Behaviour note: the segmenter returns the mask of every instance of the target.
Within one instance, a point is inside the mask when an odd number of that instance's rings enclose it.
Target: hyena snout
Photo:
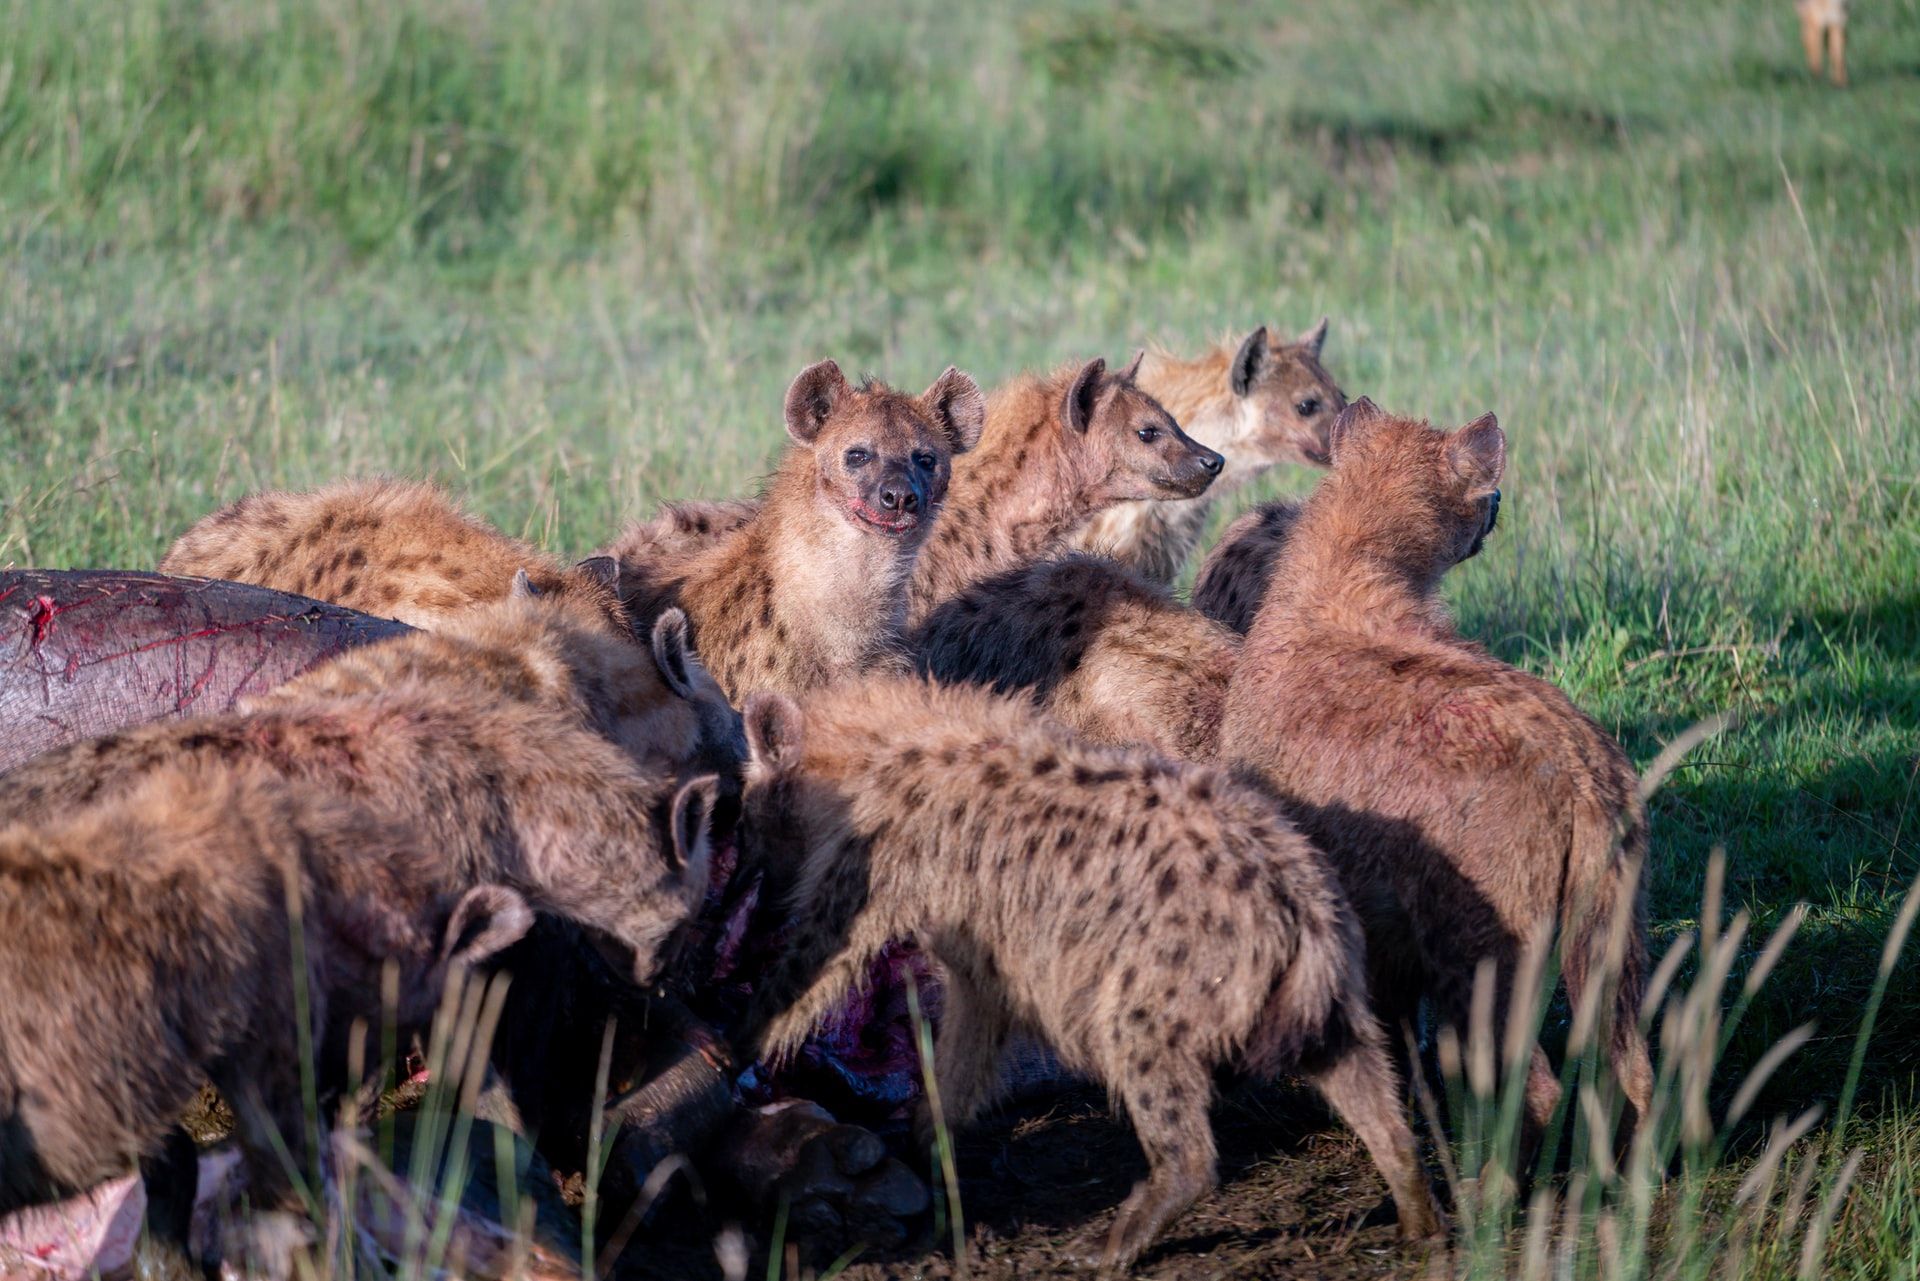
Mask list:
[[[904,469],[899,469],[884,477],[874,489],[878,507],[883,511],[890,512],[916,513],[920,510],[923,500],[918,481]]]
[[[1178,443],[1182,446],[1169,461],[1169,488],[1183,497],[1192,497],[1204,492],[1223,469],[1225,459],[1222,454],[1182,435]]]
[[[855,513],[868,525],[888,534],[902,534],[914,529],[930,504],[925,479],[907,465],[888,466],[866,484],[854,506]]]

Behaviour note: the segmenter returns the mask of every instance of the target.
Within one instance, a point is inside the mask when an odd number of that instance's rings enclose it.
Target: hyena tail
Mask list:
[[[1267,1079],[1288,1072],[1310,1070],[1338,1059],[1357,1042],[1379,1040],[1380,1035],[1368,1001],[1363,937],[1352,909],[1336,887],[1325,887],[1331,893],[1298,893],[1298,886],[1275,887],[1274,900],[1281,907],[1274,926],[1292,933],[1291,956],[1276,976],[1244,1054],[1249,1071]]]
[[[1652,1072],[1649,1048],[1639,1023],[1647,978],[1644,880],[1648,842],[1644,810],[1635,803],[1616,821],[1612,814],[1596,811],[1575,817],[1566,893],[1562,903],[1563,973],[1570,1004],[1578,1013],[1595,981],[1613,983],[1607,1047],[1610,1065],[1633,1112],[1631,1123],[1645,1117],[1651,1100]],[[1591,999],[1606,999],[1605,991],[1591,994]]]

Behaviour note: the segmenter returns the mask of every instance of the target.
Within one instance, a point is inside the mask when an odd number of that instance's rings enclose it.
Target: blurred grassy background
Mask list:
[[[823,355],[917,389],[953,360],[991,383],[1023,368],[1157,340],[1182,351],[1265,320],[1292,331],[1332,315],[1328,360],[1349,391],[1450,424],[1492,407],[1510,431],[1512,471],[1501,533],[1451,584],[1466,631],[1567,687],[1644,761],[1692,719],[1734,708],[1742,727],[1697,753],[1656,804],[1655,927],[1686,927],[1709,849],[1728,849],[1731,897],[1767,923],[1804,897],[1813,919],[1741,1036],[1759,1047],[1810,1015],[1821,1033],[1775,1087],[1783,1106],[1831,1094],[1895,903],[1920,859],[1920,0],[1856,5],[1849,92],[1807,77],[1789,0],[1489,0],[1137,5],[645,3],[466,0],[0,0],[0,563],[148,566],[187,523],[240,492],[380,469],[438,474],[511,531],[581,553],[660,498],[745,490],[778,450],[780,391],[796,368]],[[1901,1091],[1920,1057],[1920,994],[1896,982],[1869,1083]]]

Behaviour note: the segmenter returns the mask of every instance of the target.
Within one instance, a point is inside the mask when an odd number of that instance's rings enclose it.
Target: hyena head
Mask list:
[[[744,714],[747,751],[738,842],[742,866],[765,869],[777,895],[798,872],[797,862],[817,842],[821,825],[820,807],[800,768],[804,749],[804,717],[795,701],[779,693],[761,692],[748,697]]]
[[[1062,427],[1070,442],[1091,455],[1102,478],[1099,493],[1108,501],[1191,498],[1204,492],[1224,467],[1223,455],[1191,439],[1163,406],[1134,383],[1144,352],[1121,371],[1111,374],[1100,357],[1085,363],[1069,382],[1059,407]]]
[[[698,912],[709,890],[717,811],[721,803],[721,782],[715,775],[704,775],[681,784],[671,781],[663,793],[666,803],[652,806],[662,827],[662,859],[645,861],[622,888],[627,902],[612,933],[632,954],[633,980],[643,988],[659,983],[671,967],[684,937],[684,927]]]
[[[875,537],[919,545],[947,492],[952,458],[977,444],[985,419],[985,399],[972,377],[950,367],[918,399],[871,380],[852,387],[832,360],[824,360],[803,370],[788,388],[784,415],[790,436],[811,457],[819,503],[852,527]]]
[[[1326,466],[1329,460],[1328,435],[1335,418],[1348,404],[1343,393],[1319,360],[1329,324],[1324,317],[1315,327],[1291,341],[1271,336],[1265,325],[1255,329],[1241,343],[1229,365],[1228,379],[1235,409],[1229,434],[1216,442],[1228,452],[1233,463],[1254,473],[1282,462]]]
[[[1505,437],[1491,412],[1452,432],[1436,430],[1425,422],[1389,415],[1363,396],[1339,415],[1330,434],[1332,471],[1324,485],[1349,519],[1361,522],[1363,535],[1417,581],[1434,581],[1453,565],[1478,553],[1497,520],[1505,458]]]

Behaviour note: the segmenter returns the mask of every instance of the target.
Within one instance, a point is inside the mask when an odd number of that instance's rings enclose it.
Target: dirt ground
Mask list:
[[[1357,1141],[1300,1092],[1251,1088],[1230,1093],[1214,1110],[1222,1186],[1176,1223],[1166,1238],[1136,1266],[1140,1278],[1330,1278],[1412,1277],[1425,1272],[1428,1252],[1399,1245],[1386,1192]],[[958,1137],[957,1162],[969,1248],[967,1276],[984,1280],[1090,1276],[1074,1256],[1098,1251],[1116,1208],[1146,1167],[1127,1125],[1113,1118],[1098,1090],[1079,1090],[1002,1112]],[[719,1278],[710,1240],[716,1225],[687,1214],[679,1231],[665,1230],[631,1247],[619,1270],[624,1278]],[[934,1242],[930,1223],[909,1246],[882,1256],[860,1256],[840,1274],[852,1281],[958,1277],[948,1240]],[[767,1276],[765,1241],[757,1241],[748,1276]],[[808,1257],[797,1275],[829,1269],[831,1257]]]

